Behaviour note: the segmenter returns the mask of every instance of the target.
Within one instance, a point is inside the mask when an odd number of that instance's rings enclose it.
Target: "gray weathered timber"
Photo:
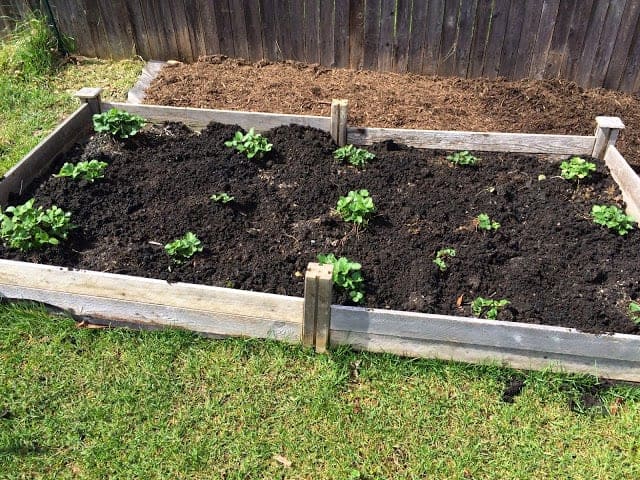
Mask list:
[[[607,149],[604,159],[608,167],[613,178],[619,186],[626,204],[626,212],[633,217],[640,223],[640,178],[634,171],[619,152],[615,146],[611,145]]]
[[[441,131],[377,128],[348,127],[347,132],[347,143],[359,145],[367,145],[391,139],[413,147],[422,148],[457,150],[497,151],[526,153],[591,155],[596,137],[587,136],[507,133],[485,132]]]
[[[329,132],[331,127],[331,117],[294,115],[271,113],[202,109],[148,105],[136,105],[124,103],[116,103],[102,102],[103,111],[113,108],[119,108],[139,115],[153,122],[160,122],[167,121],[182,122],[189,126],[198,128],[203,127],[212,121],[239,126],[246,129],[253,128],[261,132],[283,125],[296,124],[320,129]]]
[[[87,134],[91,124],[91,108],[89,104],[84,104],[65,120],[50,134],[35,147],[17,164],[6,173],[0,182],[0,205],[5,206],[10,194],[14,193],[19,194],[55,160],[59,155],[67,150],[81,138]]]
[[[166,62],[156,61],[148,61],[143,68],[142,72],[138,80],[131,90],[129,90],[127,96],[127,103],[136,104],[141,104],[146,94],[146,91],[152,82],[158,75],[162,69],[167,65]]]
[[[497,362],[517,368],[538,369],[556,366],[568,371],[596,374],[604,377],[632,381],[640,381],[640,336],[618,334],[600,335],[584,333],[568,328],[419,313],[337,306],[332,306],[331,342],[335,345],[349,345],[368,351],[386,352],[408,356],[436,358],[469,362]]]

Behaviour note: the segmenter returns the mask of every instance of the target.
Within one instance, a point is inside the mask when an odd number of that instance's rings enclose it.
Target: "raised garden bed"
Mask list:
[[[623,237],[593,224],[588,215],[591,204],[620,202],[619,182],[631,214],[638,215],[638,180],[612,145],[619,124],[603,119],[596,137],[442,132],[346,128],[345,109],[336,104],[334,119],[144,106],[117,105],[154,121],[178,120],[200,129],[213,120],[229,125],[209,125],[199,135],[177,124],[153,128],[125,142],[115,143],[100,135],[89,140],[91,111],[112,106],[90,100],[0,183],[3,202],[17,203],[34,196],[40,205],[54,204],[73,212],[73,221],[80,226],[63,246],[25,255],[2,249],[1,295],[43,301],[94,319],[139,324],[175,325],[215,335],[248,335],[301,341],[323,348],[326,341],[371,350],[472,361],[499,360],[521,368],[541,368],[550,364],[627,380],[640,380],[640,339],[625,310],[629,301],[640,296],[640,269],[636,261],[640,235],[636,230]],[[305,272],[318,253],[331,252],[362,262],[366,285],[366,308],[329,305],[327,271],[307,275],[305,304]],[[577,184],[558,178],[558,161],[505,153],[483,154],[480,168],[451,167],[443,151],[411,149],[401,144],[432,148],[603,156],[614,176],[601,161],[593,180]],[[357,231],[330,212],[339,196],[357,188],[369,188],[378,209],[367,229]],[[261,162],[250,161],[223,145],[236,129],[230,124],[265,131],[275,150]],[[49,177],[65,162],[91,158],[108,161],[107,178],[92,184]],[[189,230],[196,231],[206,248],[184,264],[172,264],[161,246]],[[334,141],[375,145],[369,149],[378,157],[362,170],[333,160]],[[475,296],[506,298],[512,303],[494,320],[468,318]],[[502,224],[497,232],[477,232],[472,219],[484,211]],[[449,245],[458,251],[443,273],[431,262],[436,251]],[[228,205],[211,203],[209,194],[227,190],[237,198]],[[45,264],[107,272],[73,271]],[[337,301],[349,305],[346,296],[338,290]],[[288,127],[289,122],[314,128]],[[37,176],[43,181],[27,186]],[[82,147],[69,148],[80,139]]]

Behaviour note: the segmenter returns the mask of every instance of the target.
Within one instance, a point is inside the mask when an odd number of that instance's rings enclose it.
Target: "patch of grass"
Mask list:
[[[79,105],[72,93],[85,86],[104,87],[103,97],[107,99],[124,100],[127,92],[140,74],[143,62],[135,60],[120,61],[84,60],[80,65],[66,64],[59,66],[60,59],[55,55],[56,41],[46,27],[45,21],[34,18],[22,23],[16,27],[16,34],[0,43],[0,174],[4,174],[59,123]]]
[[[180,331],[145,332],[79,329],[68,318],[52,317],[38,307],[0,306],[0,471],[9,478],[287,478],[348,478],[356,472],[363,478],[638,478],[640,470],[636,445],[640,436],[640,390],[620,385],[603,394],[604,405],[618,404],[616,415],[578,414],[569,409],[566,402],[595,381],[591,378],[538,372],[523,374],[494,366],[476,366],[339,350],[319,356],[304,348],[267,341],[241,340],[213,341]],[[512,405],[500,401],[505,383],[514,375],[521,375],[526,385]],[[287,468],[272,458],[279,454],[293,463]]]

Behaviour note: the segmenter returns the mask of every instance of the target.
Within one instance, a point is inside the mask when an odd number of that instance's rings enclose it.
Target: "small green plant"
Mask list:
[[[615,206],[592,205],[591,215],[595,223],[606,227],[617,232],[620,235],[624,235],[634,228],[633,225],[634,221],[633,217],[627,215],[619,208]]]
[[[104,170],[109,165],[105,162],[101,162],[94,159],[87,162],[80,162],[75,165],[67,162],[62,167],[58,174],[54,175],[57,177],[70,177],[74,179],[80,178],[93,183],[96,179],[104,177]]]
[[[640,303],[638,302],[630,302],[630,303],[628,308],[631,320],[638,325],[640,325]]]
[[[181,263],[192,257],[194,254],[203,250],[202,243],[193,232],[187,232],[184,236],[173,241],[165,245],[165,249],[169,256],[177,263]]]
[[[474,156],[467,150],[463,151],[457,152],[446,157],[450,162],[456,165],[465,166],[476,166],[480,160]]]
[[[121,139],[125,139],[135,135],[139,132],[146,123],[145,119],[139,116],[116,108],[113,108],[104,113],[93,115],[93,124],[95,132],[108,132],[114,137]]]
[[[225,192],[219,192],[221,193],[214,194],[209,198],[216,203],[220,203],[225,204],[230,202],[234,200],[235,198],[234,196],[230,196]]]
[[[440,271],[442,272],[446,271],[448,267],[446,263],[445,264],[445,259],[455,257],[456,255],[456,249],[448,247],[440,250],[436,253],[436,257],[432,262],[437,265]]]
[[[11,206],[1,213],[0,235],[9,247],[23,251],[30,251],[41,247],[46,244],[57,245],[68,236],[69,231],[75,227],[70,223],[71,212],[65,212],[55,205],[45,211],[42,206],[34,207],[35,199],[32,198],[20,206]]]
[[[481,297],[476,297],[472,303],[472,312],[475,317],[482,317],[493,320],[497,318],[499,310],[511,303],[505,299],[498,300],[488,299]]]
[[[272,150],[272,144],[268,143],[267,139],[260,134],[255,132],[252,127],[245,135],[241,131],[237,131],[232,139],[225,142],[225,146],[233,148],[239,152],[245,154],[248,159],[256,158],[259,159],[266,153]]]
[[[319,264],[333,264],[333,270],[332,279],[334,284],[343,289],[348,293],[351,300],[355,303],[361,303],[364,299],[364,279],[361,273],[361,264],[352,261],[345,257],[336,258],[334,254],[319,254],[317,257]]]
[[[375,154],[363,149],[355,147],[356,146],[350,144],[339,148],[334,151],[334,158],[341,160],[345,160],[352,165],[362,167],[369,161],[375,159]]]
[[[366,189],[362,189],[357,191],[350,191],[346,196],[342,196],[338,199],[336,210],[346,222],[352,222],[358,225],[366,225],[371,214],[375,212],[375,206],[373,200]]]
[[[496,230],[500,228],[500,223],[496,221],[491,220],[487,213],[481,213],[476,217],[475,221],[477,228],[483,230],[487,231]]]
[[[560,166],[561,170],[561,177],[568,180],[576,179],[582,179],[590,176],[592,172],[596,171],[596,167],[595,163],[589,162],[577,156],[573,156],[567,161],[563,161]]]

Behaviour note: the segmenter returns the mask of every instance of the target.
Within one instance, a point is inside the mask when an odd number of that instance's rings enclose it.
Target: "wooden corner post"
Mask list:
[[[102,88],[84,87],[74,94],[81,102],[89,104],[92,113],[97,114],[102,113],[101,102],[101,96]]]
[[[592,157],[603,160],[607,149],[610,145],[614,145],[621,130],[625,128],[625,126],[619,117],[597,116],[596,121],[597,126],[595,132],[595,140],[592,155]]]
[[[304,306],[304,316],[302,336],[302,342],[304,346],[315,347],[317,353],[325,353],[329,345],[329,339],[332,293],[332,275],[333,269],[332,265],[323,265],[316,263],[309,263],[305,277]]]
[[[331,135],[336,144],[340,147],[345,146],[347,141],[347,128],[348,106],[348,100],[342,99],[333,99],[331,106]]]

